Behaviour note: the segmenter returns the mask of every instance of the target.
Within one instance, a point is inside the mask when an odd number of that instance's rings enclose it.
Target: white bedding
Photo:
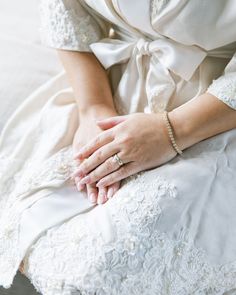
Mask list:
[[[38,4],[38,0],[0,0],[0,131],[7,119],[23,100],[36,89],[50,78],[57,74],[62,69],[54,50],[41,45],[39,33],[39,25]]]

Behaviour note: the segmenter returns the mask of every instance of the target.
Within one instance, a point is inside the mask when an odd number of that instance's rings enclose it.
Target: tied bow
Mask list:
[[[144,105],[144,98],[147,98],[149,109],[155,112],[160,110],[160,107],[165,109],[169,100],[175,89],[175,83],[169,72],[169,70],[178,75],[186,81],[190,80],[198,66],[199,66],[208,53],[196,46],[188,46],[181,44],[169,39],[160,39],[149,42],[143,39],[139,39],[132,42],[108,38],[90,45],[92,50],[106,70],[116,64],[128,63],[122,76],[116,92],[115,96],[123,105],[128,113],[143,111]]]

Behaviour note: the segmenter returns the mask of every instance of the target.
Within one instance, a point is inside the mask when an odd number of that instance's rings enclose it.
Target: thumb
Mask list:
[[[123,122],[127,119],[127,116],[125,115],[123,116],[119,116],[108,118],[102,120],[98,120],[96,121],[97,125],[103,129],[109,129],[116,126],[117,125]]]

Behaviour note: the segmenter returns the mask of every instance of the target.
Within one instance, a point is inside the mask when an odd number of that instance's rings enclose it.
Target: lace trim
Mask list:
[[[215,96],[230,107],[236,110],[236,75],[234,74],[230,75],[230,74],[226,76],[222,76],[215,80],[213,80],[213,83],[208,87],[207,92]]]
[[[207,257],[202,249],[197,249],[190,238],[187,230],[183,230],[175,240],[171,239],[167,233],[158,233],[158,222],[162,211],[161,204],[166,197],[172,199],[177,197],[177,192],[174,185],[159,177],[151,181],[149,172],[140,173],[125,184],[113,199],[109,200],[109,206],[108,210],[113,218],[115,239],[106,243],[98,229],[91,234],[88,224],[90,216],[76,217],[59,227],[50,229],[45,236],[38,240],[25,259],[25,271],[38,291],[45,295],[68,295],[72,294],[93,295],[110,295],[163,294],[167,295],[206,294],[211,295],[222,294],[226,291],[236,287],[236,262],[223,266],[212,266],[207,261]]]
[[[40,32],[41,38],[43,43],[52,47],[58,48],[71,49],[83,51],[92,51],[88,45],[99,40],[100,34],[99,27],[95,23],[93,19],[88,15],[80,4],[76,1],[72,2],[69,8],[65,6],[67,5],[61,0],[41,0],[40,10],[41,24]]]
[[[22,259],[18,250],[19,228],[21,213],[26,207],[22,205],[22,201],[26,200],[32,194],[45,188],[56,187],[60,186],[70,179],[70,175],[75,171],[76,163],[73,159],[71,146],[62,150],[43,163],[30,163],[24,168],[27,172],[25,173],[21,171],[22,177],[18,177],[16,188],[11,192],[4,205],[4,209],[1,213],[0,224],[0,284],[6,288],[10,287],[10,286]]]
[[[7,198],[12,190],[16,182],[16,176],[18,168],[23,163],[19,161],[19,160],[7,158],[8,157],[0,157],[0,190],[1,194],[0,201],[0,212],[2,212],[6,206],[7,202]]]

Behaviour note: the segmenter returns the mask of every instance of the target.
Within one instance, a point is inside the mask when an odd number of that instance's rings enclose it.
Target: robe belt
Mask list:
[[[162,66],[172,71],[176,74],[182,77],[186,81],[190,80],[195,71],[206,56],[207,52],[196,46],[189,46],[181,44],[169,39],[160,39],[149,42],[143,39],[139,39],[133,42],[128,42],[120,40],[107,38],[91,45],[92,50],[102,64],[106,69],[115,64],[125,62],[136,55],[148,55],[157,57]]]
[[[136,94],[132,95],[133,100],[135,95],[136,102],[132,102],[133,109],[128,111],[135,111],[140,103],[141,94],[136,92],[146,89],[146,92],[149,103],[152,103],[153,95],[157,96],[161,94],[163,100],[163,91],[160,89],[170,89],[166,93],[166,101],[170,96],[175,88],[175,84],[169,72],[169,70],[187,81],[191,79],[195,71],[207,55],[207,52],[196,46],[189,46],[175,42],[174,40],[166,39],[161,38],[153,41],[149,41],[142,38],[131,41],[118,40],[118,39],[105,38],[98,42],[90,45],[93,52],[105,69],[107,69],[116,64],[127,63],[126,69],[118,87],[119,95],[129,97],[132,93],[124,88],[132,87]],[[148,56],[149,60],[147,65],[147,59],[144,60],[144,56]]]

